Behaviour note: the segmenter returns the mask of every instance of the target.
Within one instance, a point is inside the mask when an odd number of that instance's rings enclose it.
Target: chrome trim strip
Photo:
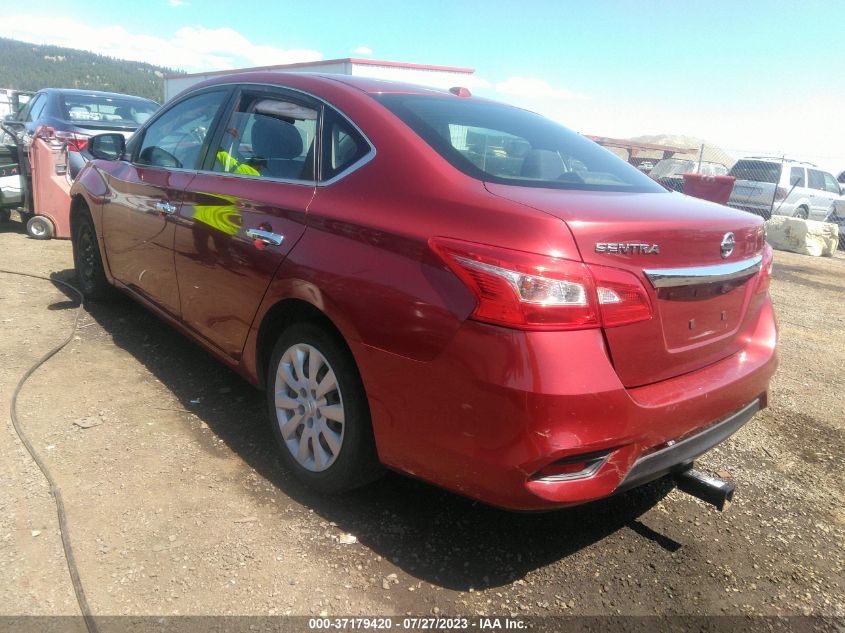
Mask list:
[[[610,453],[602,457],[595,459],[588,467],[581,471],[574,473],[566,473],[539,478],[534,481],[545,483],[559,483],[567,481],[586,479],[594,476],[609,459]]]
[[[757,255],[751,258],[735,262],[706,266],[659,269],[644,269],[644,273],[654,288],[661,288],[685,286],[724,282],[752,276],[761,270],[762,255]]]
[[[331,178],[326,180],[311,180],[307,181],[299,180],[294,181],[288,180],[284,182],[300,184],[307,183],[322,187],[330,185],[338,181],[367,164],[376,156],[377,151],[375,146],[369,138],[353,120],[340,108],[324,98],[302,89],[286,85],[260,82],[227,82],[213,85],[213,87],[224,86],[233,86],[242,88],[246,86],[251,86],[275,88],[298,93],[321,103],[331,108],[349,123],[362,137],[370,147],[370,151],[359,159]],[[247,176],[254,179],[266,179],[262,177]],[[201,171],[198,173],[221,173]]]
[[[249,86],[275,88],[298,93],[321,103],[331,108],[350,124],[362,137],[370,147],[370,151],[328,180],[308,179],[310,180],[277,178],[208,170],[181,168],[171,168],[133,163],[131,160],[124,160],[130,164],[148,169],[159,169],[169,171],[189,172],[199,174],[233,176],[256,180],[262,180],[292,184],[299,184],[320,187],[331,185],[367,164],[376,156],[377,151],[375,146],[369,138],[357,124],[339,108],[326,99],[304,90],[285,85],[259,82],[227,82],[207,86],[201,90],[211,90],[221,87],[237,87],[241,88]],[[191,91],[189,86],[180,95],[180,100],[188,96]],[[137,129],[145,129],[154,121],[154,119]],[[159,116],[156,111],[155,119]]]

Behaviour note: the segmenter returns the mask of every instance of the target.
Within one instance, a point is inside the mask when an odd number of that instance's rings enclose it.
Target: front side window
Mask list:
[[[314,181],[314,147],[317,130],[318,110],[290,101],[265,95],[245,93],[225,126],[221,140],[214,154],[213,171],[265,178],[310,181]]]
[[[823,172],[816,170],[812,169],[808,169],[808,173],[809,187],[814,189],[821,190],[825,190],[825,185]]]
[[[146,129],[137,154],[136,164],[169,168],[196,169],[203,144],[213,121],[227,95],[226,91],[214,91],[193,96],[179,102],[165,112]]]
[[[456,168],[473,177],[483,181],[520,186],[607,191],[650,192],[666,192],[663,188],[631,165],[589,140],[540,115],[506,105],[444,96],[393,94],[382,94],[373,96],[404,122]]]
[[[800,167],[792,167],[790,173],[790,185],[797,187],[805,187],[806,185],[805,172],[804,168]]]

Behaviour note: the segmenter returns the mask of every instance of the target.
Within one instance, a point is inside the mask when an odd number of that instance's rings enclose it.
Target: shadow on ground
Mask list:
[[[416,578],[448,589],[463,590],[501,586],[523,577],[528,572],[561,559],[595,543],[626,526],[672,552],[681,545],[639,523],[636,519],[664,497],[673,487],[663,480],[612,498],[568,510],[527,515],[499,510],[397,474],[390,474],[374,484],[337,498],[318,495],[299,485],[281,466],[266,415],[263,395],[207,353],[128,298],[117,296],[112,302],[87,304],[87,312],[113,339],[114,343],[133,355],[178,398],[184,408],[194,413],[233,451],[284,494],[316,512]],[[211,452],[220,451],[205,435],[197,433],[198,443]],[[53,274],[53,278],[71,283],[75,281],[72,269]],[[251,493],[266,499],[270,493],[262,490]]]

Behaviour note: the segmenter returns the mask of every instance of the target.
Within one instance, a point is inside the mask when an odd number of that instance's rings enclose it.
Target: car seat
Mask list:
[[[304,162],[300,157],[303,151],[303,141],[300,132],[293,124],[274,118],[261,115],[255,115],[256,119],[251,131],[252,148],[256,159],[265,162],[265,167],[260,170],[262,175],[277,178],[301,178]]]

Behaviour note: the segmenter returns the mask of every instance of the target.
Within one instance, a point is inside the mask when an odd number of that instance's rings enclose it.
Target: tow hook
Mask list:
[[[691,468],[674,474],[674,479],[678,489],[714,506],[720,511],[727,510],[731,503],[735,489],[735,484],[717,477],[706,474]]]

